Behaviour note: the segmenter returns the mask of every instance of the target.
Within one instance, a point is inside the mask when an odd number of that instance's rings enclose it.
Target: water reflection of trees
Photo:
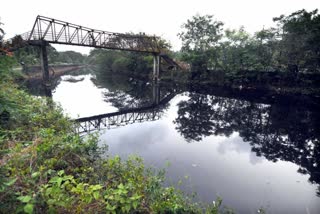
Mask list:
[[[23,84],[30,94],[37,96],[43,96],[52,97],[52,94],[56,88],[61,82],[62,80],[62,76],[67,74],[59,74],[61,75],[56,75],[50,76],[50,86],[44,86],[42,78],[31,78],[24,81]],[[68,75],[72,76],[70,78],[65,80],[65,81],[72,82],[77,82],[76,77],[87,74],[91,74],[93,72],[87,68],[81,68],[68,72],[67,76]]]
[[[154,85],[150,82],[133,78],[129,76],[122,75],[111,73],[101,73],[101,71],[96,73],[96,78],[92,80],[97,87],[102,88],[108,89],[103,93],[103,97],[106,102],[112,103],[113,106],[119,109],[124,109],[141,107],[153,105],[154,95]],[[169,94],[174,92],[169,88],[159,86],[159,92],[160,100]]]
[[[176,123],[176,128],[184,137],[189,142],[202,140],[204,136],[215,135],[221,135],[228,136],[237,131],[245,142],[249,142],[257,156],[263,156],[269,160],[274,162],[281,160],[293,162],[299,166],[299,172],[310,175],[309,181],[320,184],[320,121],[320,113],[316,110],[306,108],[303,104],[297,105],[279,105],[275,104],[269,105],[249,102],[242,100],[231,99],[194,93],[190,93],[190,100],[181,101],[178,105],[178,116],[174,122]]]

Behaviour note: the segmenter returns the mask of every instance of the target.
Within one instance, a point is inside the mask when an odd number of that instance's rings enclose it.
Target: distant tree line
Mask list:
[[[99,68],[97,70],[103,73],[108,72],[113,72],[131,74],[137,76],[146,76],[152,71],[153,63],[153,57],[151,54],[145,53],[125,51],[112,50],[100,49],[93,49],[90,53],[87,60],[89,64],[94,65]],[[168,55],[172,55],[171,46],[168,41],[161,38],[158,41],[158,45],[162,52]]]
[[[235,72],[241,70],[278,71],[301,72],[320,72],[320,16],[317,10],[309,12],[305,10],[300,10],[287,16],[282,15],[273,19],[277,26],[276,28],[263,29],[257,32],[252,36],[242,27],[236,30],[223,29],[224,23],[213,19],[213,16],[209,15],[202,16],[198,15],[194,16],[182,25],[182,32],[177,35],[182,41],[182,46],[180,55],[180,59],[190,63],[193,71],[220,70],[227,72]]]
[[[106,72],[104,71],[110,72],[114,72],[131,73],[133,74],[138,73],[142,73],[147,74],[152,68],[152,59],[153,61],[152,55],[145,54],[133,52],[117,51],[113,50],[97,49],[93,49],[90,53],[88,57],[88,62],[89,64],[97,66],[99,71]]]
[[[84,55],[78,52],[72,51],[68,51],[58,52],[55,48],[50,45],[47,47],[48,59],[50,64],[85,64],[86,62],[87,57]],[[14,56],[19,63],[27,65],[35,65],[40,64],[40,50],[38,47],[34,46],[27,46],[22,48],[15,50],[14,52]]]

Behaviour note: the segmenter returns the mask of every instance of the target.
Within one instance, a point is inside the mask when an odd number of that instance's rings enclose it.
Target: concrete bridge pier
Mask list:
[[[153,67],[153,81],[157,81],[159,80],[160,66],[160,56],[159,54],[155,54],[153,57],[153,62],[154,60]]]
[[[153,98],[152,103],[154,105],[158,105],[160,102],[160,87],[158,82],[156,81],[154,81],[152,85],[152,100]]]
[[[51,86],[50,85],[50,80],[49,69],[48,62],[47,49],[47,45],[49,45],[45,42],[42,42],[40,45],[40,51],[41,67],[43,79],[43,84],[47,87]]]

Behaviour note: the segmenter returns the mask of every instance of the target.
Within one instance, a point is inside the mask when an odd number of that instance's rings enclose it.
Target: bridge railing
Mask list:
[[[98,30],[93,29],[50,18],[42,16],[38,16],[34,24],[32,31],[26,33],[22,35],[23,39],[24,39],[32,43],[33,42],[44,41],[51,43],[74,45],[102,48],[125,50],[132,51],[141,52],[156,53],[160,53],[160,49],[158,43],[158,38],[154,36],[147,36],[143,34],[126,34],[116,33]]]

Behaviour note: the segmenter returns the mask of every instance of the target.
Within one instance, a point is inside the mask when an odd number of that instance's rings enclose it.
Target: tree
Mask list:
[[[249,65],[251,60],[249,54],[249,50],[252,40],[249,34],[245,30],[243,26],[238,30],[234,30],[226,29],[224,36],[224,41],[219,43],[219,51],[216,58],[216,63],[220,65],[218,66],[225,71],[232,72],[239,70],[245,69],[249,69]]]
[[[218,43],[222,36],[222,31],[223,23],[219,21],[214,21],[212,15],[207,15],[203,16],[198,15],[194,16],[184,24],[182,26],[183,31],[177,35],[182,41],[182,46],[181,50],[183,53],[183,58],[192,65],[192,69],[195,71],[200,72],[204,70],[207,70],[209,61],[215,54],[214,47],[218,46]]]
[[[27,46],[22,48],[21,48],[14,51],[14,55],[17,61],[18,62],[27,65],[32,65],[39,64],[40,62],[40,51],[38,47],[32,46]]]
[[[51,53],[53,60],[54,58],[57,62],[68,63],[76,64],[80,64],[84,63],[85,59],[85,56],[84,56],[80,53],[79,52],[71,51],[57,52],[54,48]]]
[[[1,29],[1,25],[3,25],[2,21],[1,23],[1,18],[0,20],[0,55],[3,55],[1,54],[6,53],[2,50],[3,46],[3,38],[5,34],[4,30],[3,29],[2,27]]]
[[[262,29],[262,30],[255,33],[254,36],[255,47],[256,65],[254,66],[256,70],[265,70],[263,71],[277,70],[277,60],[279,57],[279,50],[275,47],[277,47],[278,41],[276,37],[276,30],[275,28],[271,28],[269,29]]]
[[[273,19],[274,21],[278,23],[281,40],[279,44],[279,48],[281,51],[280,59],[280,63],[284,66],[286,66],[288,70],[292,72],[296,72],[305,70],[312,71],[320,71],[320,16],[317,9],[309,12],[303,9],[293,13],[288,16],[282,15]]]

